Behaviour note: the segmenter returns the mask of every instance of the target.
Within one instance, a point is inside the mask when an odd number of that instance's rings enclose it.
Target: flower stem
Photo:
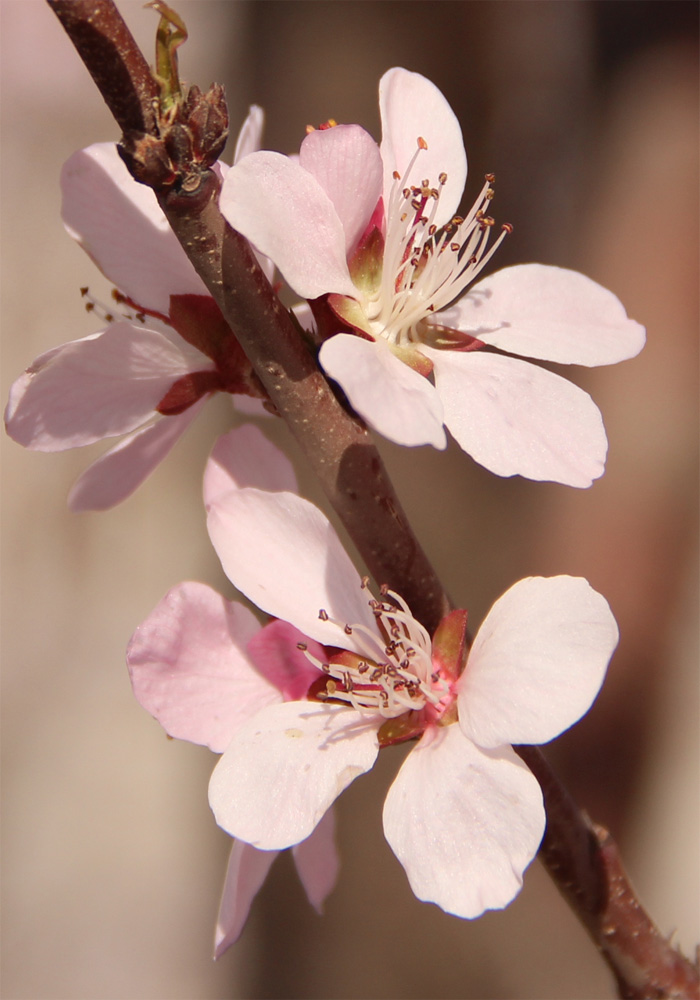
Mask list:
[[[400,592],[416,616],[432,633],[451,605],[413,533],[365,426],[343,408],[317,366],[290,317],[270,287],[245,239],[228,227],[217,206],[218,180],[210,170],[185,162],[178,176],[188,177],[186,189],[155,171],[152,184],[165,214],[188,255],[239,340],[274,403],[302,447],[367,566],[377,580]],[[699,970],[669,944],[641,907],[624,872],[614,843],[607,831],[593,824],[576,806],[538,749],[518,746],[517,751],[536,776],[544,793],[548,826],[539,852],[542,862],[610,966],[623,998],[700,998]],[[124,134],[145,133],[156,145],[161,138],[158,110],[159,86],[112,0],[46,0],[63,24]],[[147,182],[148,163],[138,177]]]

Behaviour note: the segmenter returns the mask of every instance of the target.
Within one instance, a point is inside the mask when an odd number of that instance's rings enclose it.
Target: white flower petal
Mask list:
[[[234,164],[238,163],[245,156],[260,149],[264,120],[264,111],[260,106],[251,105],[247,116],[239,132],[236,143],[233,159]],[[225,170],[224,176],[229,171]]]
[[[219,437],[207,463],[204,476],[204,500],[206,509],[221,495],[233,489],[252,486],[269,492],[285,491],[293,493],[298,489],[297,479],[292,465],[288,458],[254,425],[246,424]]]
[[[335,886],[339,870],[339,859],[335,841],[335,814],[332,806],[308,838],[292,848],[292,852],[297,871],[311,905],[320,913],[326,899]]]
[[[101,335],[69,343],[37,360],[12,388],[6,415],[8,433],[22,446],[41,451],[57,451],[89,444],[102,439],[130,432],[154,416],[156,406],[177,379],[188,372],[213,368],[211,361],[180,338],[170,338],[157,331],[134,326],[124,321],[111,324]]]
[[[439,174],[447,173],[447,181],[441,194],[434,222],[439,226],[449,221],[455,214],[459,205],[467,176],[467,161],[460,125],[450,106],[440,91],[431,81],[419,74],[400,68],[392,68],[384,74],[379,83],[379,99],[382,128],[381,152],[384,168],[384,202],[387,207],[394,182],[393,171],[399,171],[402,187],[418,186],[427,178],[433,187],[439,187]],[[416,151],[418,137],[426,140],[428,148],[420,153],[408,178],[404,180],[404,173]]]
[[[547,480],[581,488],[587,487],[604,472],[607,440],[600,412],[587,393],[561,377],[528,362],[483,351],[459,352],[424,348],[423,352],[433,361],[436,386],[444,405],[445,423],[461,447],[481,465],[501,476],[521,475],[534,480]]]
[[[207,401],[205,396],[181,414],[170,417],[164,417],[124,438],[114,447],[90,465],[75,483],[68,497],[68,507],[75,512],[93,511],[109,509],[129,497],[167,455]]]
[[[320,349],[319,361],[328,375],[340,384],[356,412],[374,429],[390,440],[400,445],[413,446],[429,444],[441,449],[447,445],[443,424],[442,404],[434,387],[427,379],[399,360],[382,339],[372,342],[360,337],[346,334],[338,334],[325,342]]]
[[[230,225],[251,241],[258,250],[273,261],[291,287],[304,298],[315,298],[329,291],[352,296],[357,292],[350,278],[345,255],[345,236],[341,222],[329,197],[314,178],[298,164],[281,154],[264,151],[248,155],[227,173],[220,196],[220,209]]]
[[[157,719],[170,736],[205,745],[217,753],[223,752],[234,734],[250,717],[267,705],[282,700],[282,695],[252,664],[246,650],[247,643],[261,628],[254,615],[242,605],[227,601],[213,589],[201,583],[187,582],[172,588],[134,633],[127,649],[127,663],[135,696],[141,705]]]
[[[537,744],[549,741],[576,722],[590,707],[602,684],[609,660],[618,642],[617,625],[606,600],[582,578],[560,576],[551,578],[534,577],[519,581],[495,603],[479,630],[470,651],[466,668],[458,683],[459,723],[464,733],[482,747],[495,747],[505,743]]]
[[[275,617],[291,623],[306,635],[323,643],[361,651],[355,635],[345,635],[342,625],[360,623],[377,634],[375,620],[367,604],[367,592],[361,588],[359,575],[326,517],[313,504],[291,493],[268,493],[253,489],[241,489],[218,497],[209,509],[208,530],[225,572],[233,584],[262,610]],[[318,617],[322,608],[330,618],[342,622],[341,628]]]
[[[645,343],[645,328],[627,317],[624,307],[613,293],[578,272],[539,264],[527,264],[506,268],[480,281],[446,312],[435,315],[434,322],[452,326],[476,337],[488,344],[519,355],[556,362],[593,366],[617,363],[637,355]]]
[[[279,851],[260,851],[246,843],[234,839],[229,857],[215,933],[215,946],[214,957],[218,959],[240,936],[247,920],[252,902],[262,886],[273,863],[278,855]]]
[[[349,256],[366,228],[382,194],[382,161],[377,144],[360,125],[339,125],[328,129],[316,129],[306,136],[300,148],[300,165],[315,177],[332,202],[344,228],[346,256]]]
[[[264,850],[287,848],[307,838],[340,793],[358,776],[371,768],[378,754],[377,725],[352,709],[304,701],[272,705],[259,713],[238,731],[213,772],[209,787],[209,801],[218,824],[231,835]]]
[[[151,188],[137,182],[131,176],[112,142],[93,145],[72,155],[64,165],[61,175],[63,221],[70,235],[77,240],[109,280],[141,306],[168,314],[170,294],[188,294],[207,295],[208,291],[170,228]]]
[[[472,919],[487,910],[505,907],[515,896],[522,885],[522,874],[535,855],[545,828],[545,815],[539,786],[533,775],[509,747],[483,752],[466,739],[456,724],[428,732],[406,759],[389,791],[384,808],[384,832],[391,847],[405,869],[414,894],[421,900],[437,903],[445,912]]]

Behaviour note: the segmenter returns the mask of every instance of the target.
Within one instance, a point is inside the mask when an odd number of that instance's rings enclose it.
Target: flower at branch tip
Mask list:
[[[104,331],[57,347],[39,356],[11,388],[4,419],[10,436],[25,447],[41,451],[60,451],[123,435],[122,440],[90,466],[70,491],[69,504],[73,510],[105,510],[128,497],[168,453],[213,391],[229,392],[244,406],[259,405],[264,392],[237,342],[169,226],[152,190],[131,178],[114,144],[96,144],[71,156],[62,171],[63,219],[68,231],[116,287],[114,309],[101,309],[109,325]],[[253,106],[239,135],[236,156],[240,157],[259,147],[263,111]],[[228,167],[220,163],[216,167],[222,177]]]
[[[253,152],[227,173],[219,204],[228,221],[274,262],[292,289],[312,302],[320,343],[319,361],[328,375],[340,384],[352,406],[373,428],[397,444],[446,446],[445,425],[465,451],[492,472],[587,487],[604,472],[607,441],[600,413],[587,393],[554,373],[510,355],[593,367],[634,357],[644,345],[644,328],[630,319],[614,294],[577,272],[539,264],[511,266],[474,283],[512,227],[506,224],[492,241],[495,225],[490,213],[494,176],[488,175],[477,200],[463,218],[456,215],[467,175],[467,162],[459,123],[441,92],[422,75],[396,67],[383,75],[378,89],[383,138],[379,146],[360,125],[334,125],[308,131],[297,161],[270,151]]]
[[[306,639],[292,626],[276,620],[262,629],[248,608],[225,600],[211,588],[201,583],[187,582],[173,588],[135,632],[127,650],[127,662],[135,696],[171,736],[204,745],[221,754],[239,728],[265,706],[303,697],[318,672],[297,646]],[[215,934],[215,957],[219,957],[241,934],[252,903],[279,851],[261,850],[239,840],[233,840]],[[292,855],[306,894],[319,913],[336,880],[339,864],[334,838],[334,816],[331,808],[306,839],[293,846]],[[238,462],[238,476],[273,489],[296,489],[295,476],[288,461],[266,441],[260,431],[251,425],[242,428],[231,443],[241,450]],[[221,476],[218,463],[226,459],[227,439],[222,439],[212,455],[208,471],[207,489],[212,495]],[[322,646],[311,643],[308,648],[322,656]]]
[[[345,552],[332,526],[318,509],[285,488],[270,445],[258,464],[241,444],[243,429],[232,431],[219,441],[204,478],[209,533],[227,576],[242,593],[274,619],[276,668],[279,676],[294,677],[283,698],[250,696],[244,684],[233,683],[210,699],[214,712],[228,715],[214,748],[224,751],[211,777],[209,799],[218,824],[237,840],[263,851],[278,851],[307,841],[344,788],[373,766],[380,748],[409,740],[417,741],[389,790],[384,809],[384,832],[417,897],[464,918],[507,905],[520,889],[524,871],[536,853],[546,822],[539,785],[510,744],[547,742],[577,721],[591,707],[618,639],[616,623],[605,600],[582,579],[564,576],[520,580],[493,605],[466,656],[466,611],[450,612],[431,638],[398,594],[384,588],[375,599]],[[141,655],[136,661],[132,642],[130,666],[138,698],[175,735],[198,740],[189,727],[203,700],[190,673],[203,671],[205,691],[213,676],[208,648],[213,645],[222,664],[246,646],[259,670],[255,641],[238,623],[243,609],[231,610],[228,625],[217,633],[200,614],[190,640],[179,610],[168,609],[165,624],[136,633]],[[159,697],[146,696],[144,679],[156,664]],[[178,656],[160,654],[159,636],[167,651],[178,636]],[[311,672],[304,672],[297,657],[304,657]]]

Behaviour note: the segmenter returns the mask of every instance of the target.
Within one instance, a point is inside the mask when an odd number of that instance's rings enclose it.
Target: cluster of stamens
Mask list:
[[[434,221],[442,192],[448,179],[444,172],[438,176],[439,187],[431,186],[429,179],[424,179],[419,186],[407,186],[407,180],[421,151],[428,149],[425,140],[419,137],[416,151],[403,176],[394,171],[394,182],[386,210],[386,231],[381,288],[368,307],[371,325],[378,335],[396,344],[421,342],[421,323],[429,314],[443,309],[459,296],[487,264],[504,238],[513,228],[508,222],[502,226],[500,236],[489,246],[495,220],[486,212],[494,195],[494,174],[486,174],[484,186],[466,218],[456,216],[439,228]]]
[[[359,711],[378,713],[387,718],[396,717],[410,710],[419,710],[428,705],[438,706],[449,691],[449,684],[433,669],[431,638],[422,625],[414,619],[404,601],[394,592],[383,586],[381,590],[382,601],[370,596],[368,604],[377,622],[377,632],[362,624],[347,624],[332,618],[322,609],[319,613],[320,620],[333,622],[347,636],[353,635],[356,653],[342,653],[326,662],[321,661],[309,653],[305,644],[298,644],[309,660],[328,676],[324,688],[314,694],[319,699],[346,702]],[[368,578],[363,578],[362,587],[367,590]],[[342,648],[342,640],[337,644]]]

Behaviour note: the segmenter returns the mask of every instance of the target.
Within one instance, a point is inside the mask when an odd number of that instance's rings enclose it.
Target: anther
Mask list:
[[[361,589],[366,589],[368,588],[370,579],[368,575],[366,575],[361,578]]]
[[[298,642],[300,643],[297,643],[297,648],[301,651],[306,651],[308,648],[307,644],[302,642]]]
[[[485,180],[489,183],[493,183],[495,180],[495,174],[493,173],[489,173],[485,174]]]
[[[445,172],[441,172],[438,178],[440,183],[443,185],[447,182],[447,175]]]
[[[425,139],[421,137],[418,137],[417,142],[419,148],[423,150],[427,150],[428,149],[428,145]]]
[[[514,228],[512,224],[510,223],[505,223],[501,226],[502,230],[509,234],[512,234]]]
[[[328,621],[329,619],[328,613],[323,609],[319,610],[318,618],[323,621]]]
[[[344,631],[346,635],[351,635],[353,631],[351,626],[347,623],[344,627]]]

